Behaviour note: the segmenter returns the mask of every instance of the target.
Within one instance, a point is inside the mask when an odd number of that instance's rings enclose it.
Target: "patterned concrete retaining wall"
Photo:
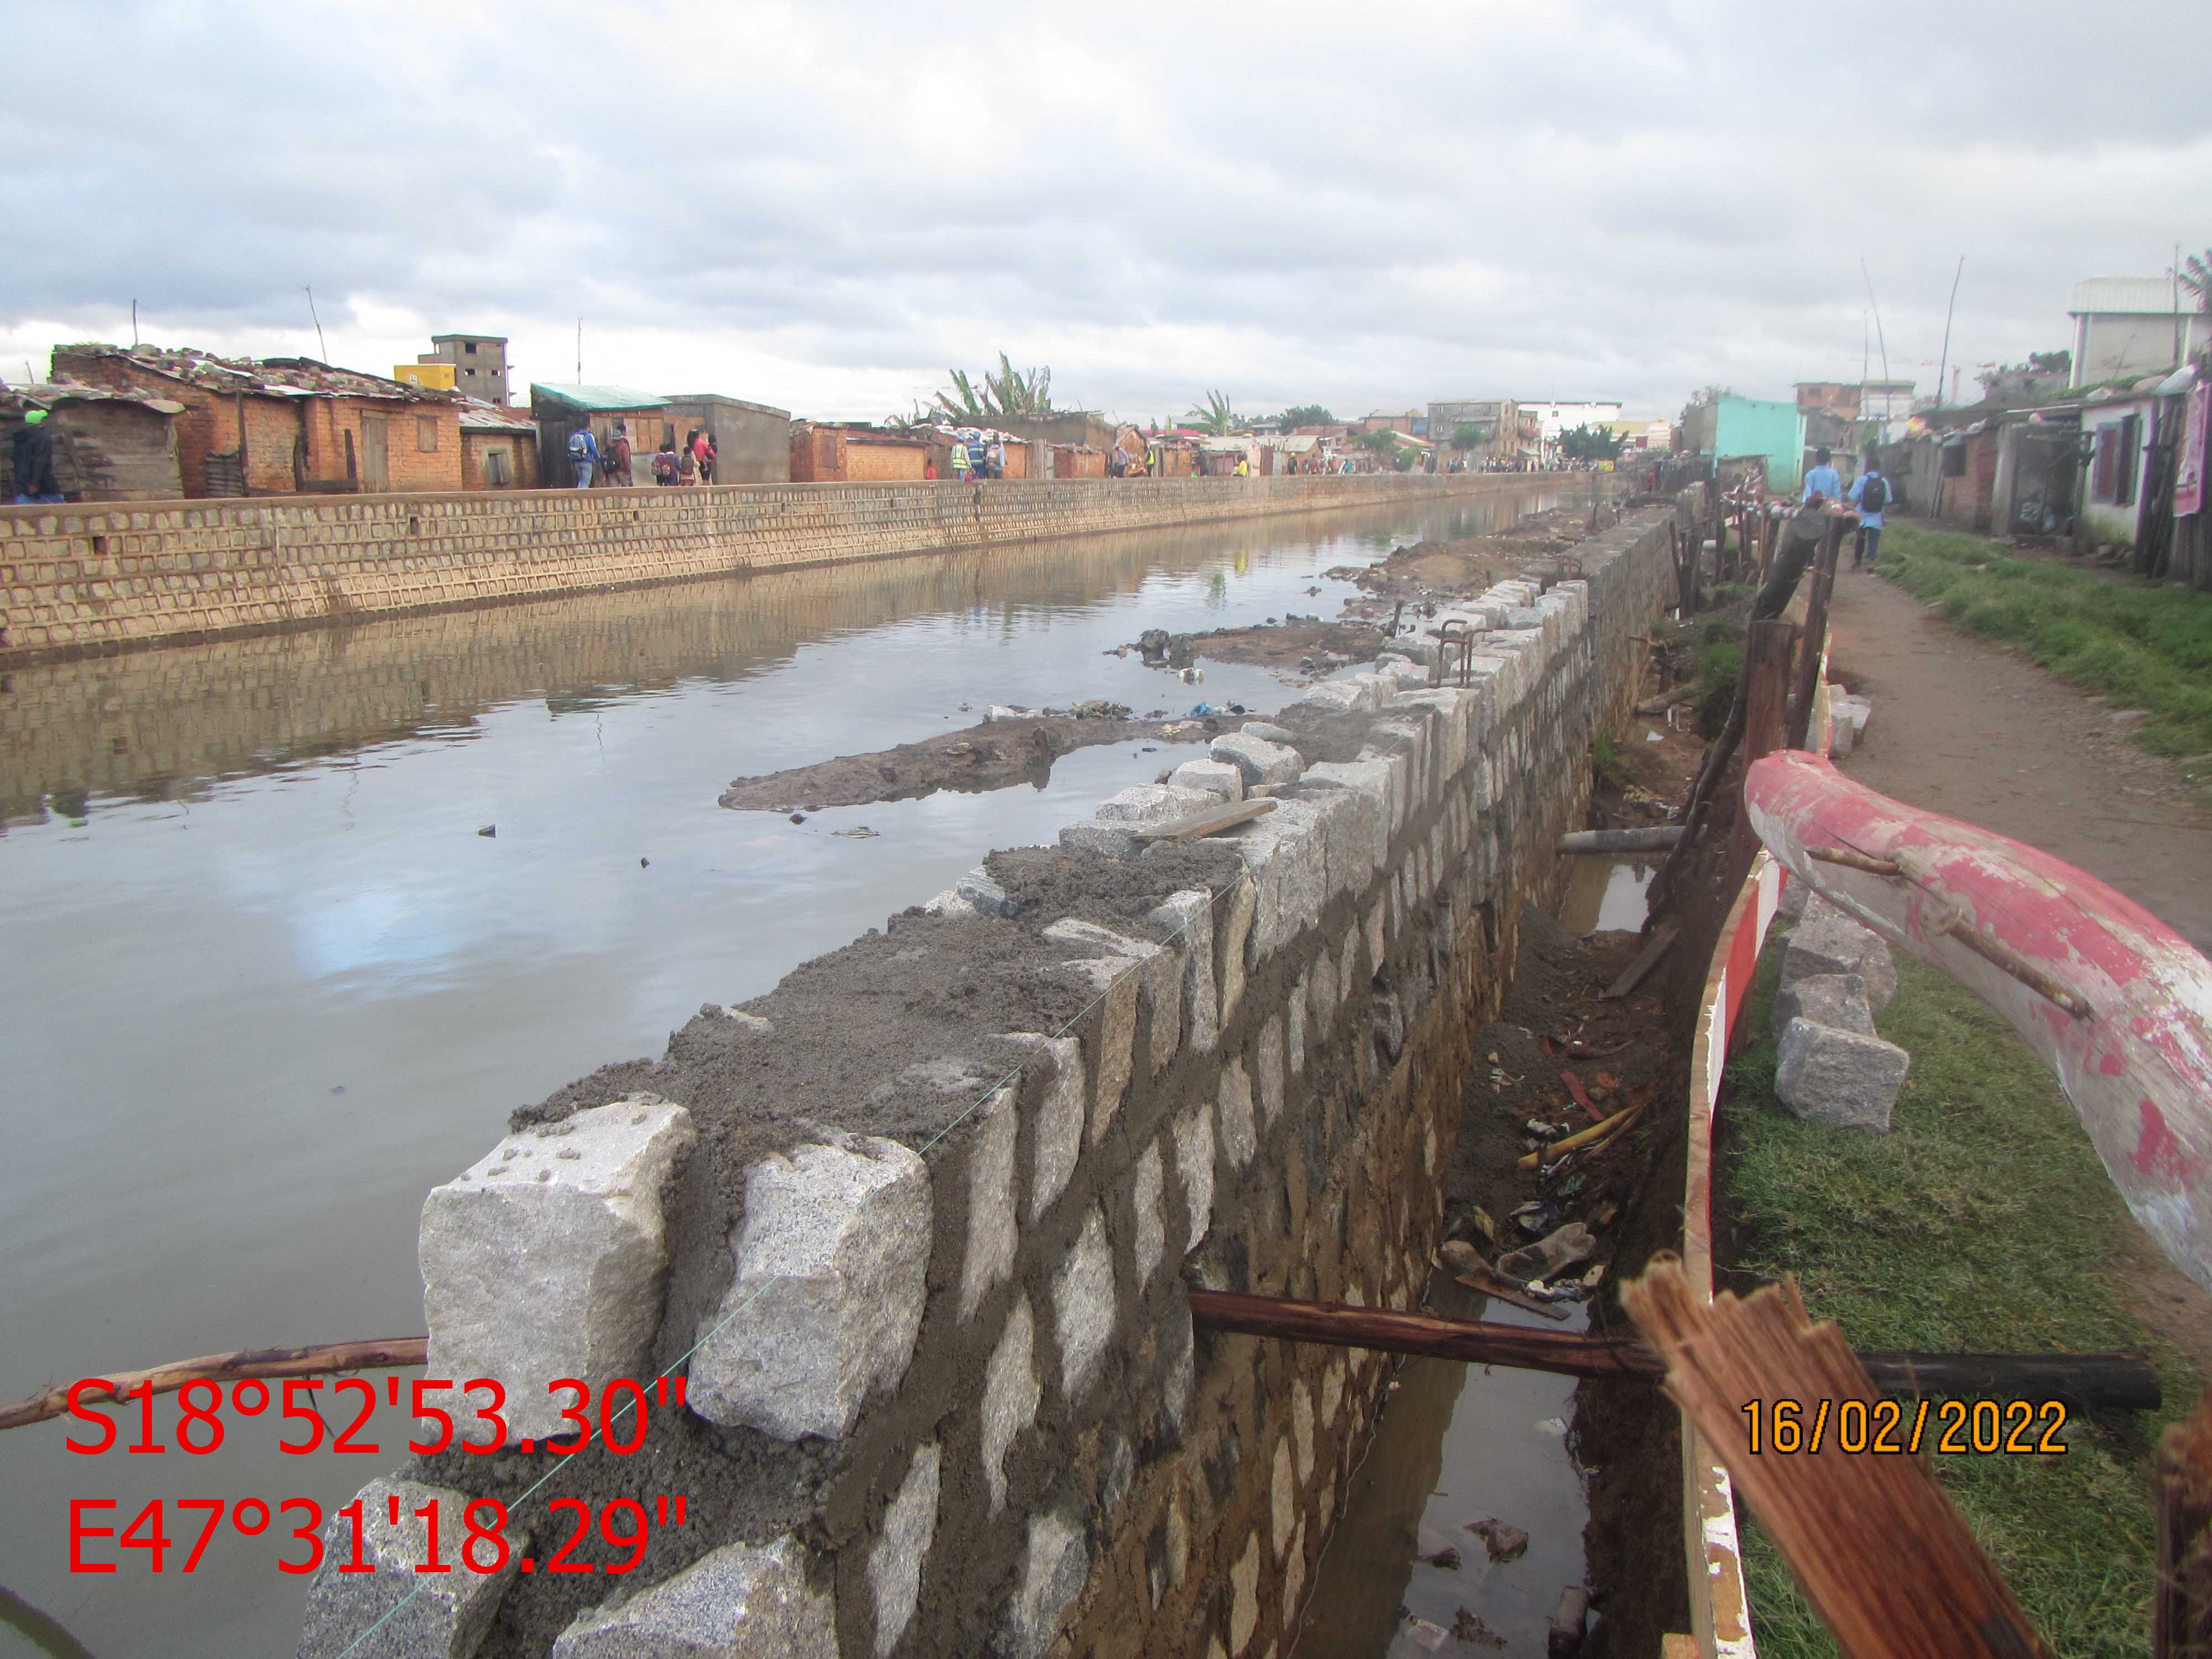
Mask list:
[[[1353,679],[1322,684],[1267,726],[1222,737],[1166,784],[1123,791],[1049,848],[1017,849],[742,1008],[703,1008],[656,1060],[608,1067],[517,1116],[511,1135],[426,1203],[422,1237],[432,1377],[501,1382],[508,1449],[422,1458],[367,1493],[368,1573],[342,1573],[341,1522],[310,1597],[302,1654],[939,1656],[1279,1659],[1296,1639],[1302,1601],[1386,1381],[1378,1357],[1193,1333],[1188,1283],[1405,1308],[1422,1291],[1478,1025],[1501,1001],[1524,907],[1556,898],[1555,838],[1586,804],[1592,732],[1626,716],[1647,625],[1673,589],[1663,513],[1583,543],[1580,581],[1504,585],[1457,614],[1482,629],[1467,689],[1429,689],[1422,641]],[[627,1576],[524,1574],[574,1528],[552,1502],[678,1494],[688,1506]],[[644,1379],[647,1420],[632,1452],[516,1450],[513,1437],[564,1433],[550,1379]],[[490,1496],[507,1504],[513,1555],[500,1573],[418,1577],[422,1526],[378,1520],[437,1508],[447,1539],[462,1536],[465,1504]],[[1182,846],[1141,842],[1139,827],[1255,790],[1277,805],[1235,834]],[[683,1377],[685,1403],[660,1405],[653,1378]],[[587,1540],[568,1559],[606,1563],[609,1548]]]
[[[1510,495],[1536,482],[1526,475],[1370,476],[1238,479],[1005,481],[987,484],[793,484],[662,489],[510,492],[131,504],[127,508],[0,508],[0,661],[425,610],[951,549],[987,547],[1084,534],[1460,495]]]

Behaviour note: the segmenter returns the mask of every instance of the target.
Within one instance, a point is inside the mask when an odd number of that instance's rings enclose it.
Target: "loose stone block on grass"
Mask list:
[[[1896,1098],[1910,1067],[1911,1057],[1906,1051],[1876,1036],[1820,1025],[1802,1017],[1790,1022],[1781,1036],[1776,1086],[1777,1096],[1798,1116],[1833,1127],[1887,1132]]]
[[[1863,981],[1870,1009],[1877,1012],[1887,1004],[1897,990],[1896,969],[1887,945],[1875,933],[1817,895],[1808,898],[1803,916],[1790,936],[1780,972],[1780,981],[1785,987],[1802,978],[1820,975],[1856,974]]]
[[[1792,1020],[1801,1017],[1830,1028],[1872,1036],[1876,1034],[1863,979],[1856,974],[1807,975],[1779,988],[1773,1003],[1773,1029],[1778,1036]]]

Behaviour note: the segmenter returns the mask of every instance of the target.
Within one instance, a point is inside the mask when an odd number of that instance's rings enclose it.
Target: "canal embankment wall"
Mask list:
[[[1460,495],[1508,495],[1559,483],[1540,474],[1389,475],[1234,478],[997,481],[988,483],[804,484],[143,502],[115,507],[0,508],[0,663],[572,593],[962,549],[988,549],[1062,538]]]
[[[1554,842],[1587,809],[1592,735],[1626,720],[1640,680],[1647,629],[1674,591],[1664,508],[1584,541],[1576,580],[1504,583],[1454,613],[1480,628],[1464,686],[1431,687],[1424,640],[1235,735],[1161,784],[1122,791],[1048,848],[1018,848],[740,1007],[703,1007],[655,1058],[608,1066],[514,1116],[508,1136],[426,1201],[420,1242],[432,1378],[498,1380],[507,1449],[422,1457],[370,1490],[363,1548],[378,1573],[340,1573],[338,1537],[310,1592],[303,1652],[789,1656],[1279,1659],[1295,1642],[1305,1591],[1389,1381],[1380,1356],[1194,1331],[1186,1293],[1192,1284],[1405,1309],[1422,1295],[1480,1025],[1501,1006],[1527,908],[1555,903],[1564,878]],[[627,1575],[529,1573],[576,1529],[571,1509],[676,1495],[687,1503]],[[499,1572],[421,1577],[422,1523],[377,1521],[436,1511],[450,1540],[478,1498],[507,1504],[513,1553]],[[515,1438],[569,1433],[556,1377],[629,1401],[617,1379],[643,1379],[645,1425],[614,1417],[621,1452],[516,1450]],[[1232,833],[1186,844],[1143,841],[1146,824],[1257,793],[1273,805]],[[569,1563],[613,1559],[606,1542],[587,1536]]]

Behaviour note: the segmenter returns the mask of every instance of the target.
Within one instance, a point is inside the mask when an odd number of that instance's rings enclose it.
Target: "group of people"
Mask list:
[[[581,426],[568,439],[568,451],[574,467],[574,488],[587,489],[597,483],[605,487],[635,488],[633,452],[624,420],[616,419],[607,444],[603,451],[588,423]],[[704,428],[692,428],[679,449],[672,433],[663,440],[652,461],[653,483],[659,487],[677,487],[714,483],[717,450],[711,436]]]
[[[1801,503],[1814,507],[1836,501],[1850,507],[1858,513],[1852,569],[1870,566],[1877,560],[1885,510],[1893,499],[1893,492],[1874,456],[1869,453],[1860,473],[1846,490],[1828,447],[1822,447],[1816,451],[1815,465],[1806,473]]]

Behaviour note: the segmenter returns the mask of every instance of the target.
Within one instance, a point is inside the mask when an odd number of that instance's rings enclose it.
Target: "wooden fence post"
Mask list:
[[[1788,719],[1787,746],[1796,750],[1808,747],[1814,696],[1819,679],[1820,658],[1826,644],[1830,603],[1844,523],[1839,519],[1829,524],[1815,560],[1809,594],[1802,655],[1796,668],[1793,692],[1795,702]]]
[[[1778,619],[1750,623],[1746,643],[1746,726],[1741,747],[1743,769],[1785,744],[1785,713],[1792,675],[1792,651],[1796,624]],[[1726,879],[1720,890],[1733,894],[1747,872],[1760,843],[1739,799],[1736,819],[1730,838]]]

